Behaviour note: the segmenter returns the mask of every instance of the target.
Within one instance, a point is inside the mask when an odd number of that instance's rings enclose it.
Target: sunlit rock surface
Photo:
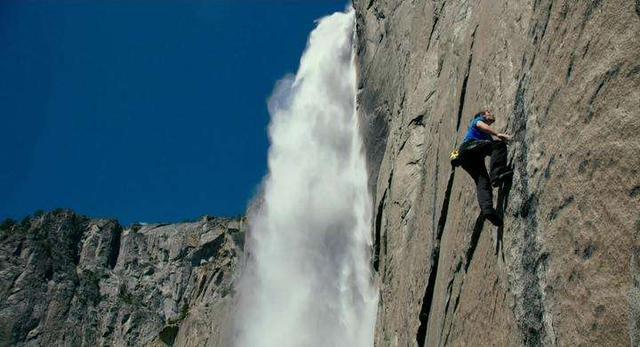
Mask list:
[[[358,0],[355,4],[357,11],[359,82],[359,108],[375,200],[374,231],[374,261],[381,291],[375,340],[379,346],[500,345],[598,345],[619,346],[640,344],[639,288],[640,252],[640,135],[640,12],[637,1],[441,1]],[[448,155],[461,141],[473,114],[487,107],[497,115],[496,127],[515,136],[509,148],[515,172],[511,184],[493,197],[505,208],[505,227],[500,230],[480,220],[472,179],[461,169],[451,170]]]
[[[232,299],[235,269],[242,252],[245,226],[242,220],[206,217],[199,221],[189,223],[136,225],[124,230],[117,221],[91,219],[66,211],[54,211],[2,230],[0,236],[0,345],[34,346],[159,345],[229,345]]]

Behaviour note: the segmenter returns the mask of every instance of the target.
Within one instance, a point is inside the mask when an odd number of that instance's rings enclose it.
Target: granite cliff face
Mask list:
[[[125,230],[117,221],[89,219],[69,211],[57,211],[25,220],[22,224],[6,225],[0,233],[0,346],[91,346],[104,345],[127,346],[156,345],[221,346],[230,344],[232,295],[236,266],[242,253],[245,228],[244,220],[205,217],[201,221],[191,223],[135,225]]]
[[[381,294],[376,327],[376,345],[383,346],[496,345],[500,346],[575,345],[640,345],[640,118],[640,4],[636,1],[546,1],[442,1],[356,0],[359,77],[359,112],[366,148],[375,207],[373,232],[375,237],[373,266],[377,272]],[[462,169],[451,170],[448,153],[459,144],[473,114],[487,107],[497,115],[496,127],[515,136],[508,149],[515,173],[511,182],[493,193],[495,202],[504,209],[505,227],[496,228],[480,219],[473,181]]]

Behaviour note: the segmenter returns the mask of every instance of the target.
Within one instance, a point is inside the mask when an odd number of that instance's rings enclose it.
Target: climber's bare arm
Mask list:
[[[507,134],[501,133],[499,133],[494,130],[487,124],[481,121],[480,121],[478,122],[477,123],[477,128],[481,131],[488,134],[495,136],[504,141],[511,140],[512,136]]]

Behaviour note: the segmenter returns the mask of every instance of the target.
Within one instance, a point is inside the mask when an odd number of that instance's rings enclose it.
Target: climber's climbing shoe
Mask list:
[[[488,214],[487,213],[484,217],[491,222],[494,226],[498,226],[499,227],[503,225],[503,221],[499,214],[497,212],[493,212]]]
[[[500,184],[513,175],[513,171],[511,170],[507,170],[500,174],[492,180],[492,186],[494,187],[498,187]]]

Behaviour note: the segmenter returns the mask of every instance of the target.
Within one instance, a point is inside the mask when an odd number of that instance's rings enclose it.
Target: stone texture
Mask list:
[[[33,346],[98,346],[228,345],[231,335],[232,286],[239,257],[242,253],[245,225],[243,220],[205,217],[200,221],[191,223],[135,225],[124,231],[117,221],[91,219],[61,210],[29,219],[1,231],[0,238],[0,345]]]
[[[640,16],[636,1],[548,1],[444,1],[356,0],[359,114],[367,152],[374,203],[374,261],[381,292],[375,340],[378,346],[449,345],[578,345],[639,345],[640,155],[640,117]],[[451,170],[448,155],[460,142],[473,114],[487,107],[497,115],[496,127],[515,136],[509,148],[515,172],[514,179],[495,195],[496,203],[504,208],[505,227],[497,229],[480,219],[473,182],[463,170]]]

